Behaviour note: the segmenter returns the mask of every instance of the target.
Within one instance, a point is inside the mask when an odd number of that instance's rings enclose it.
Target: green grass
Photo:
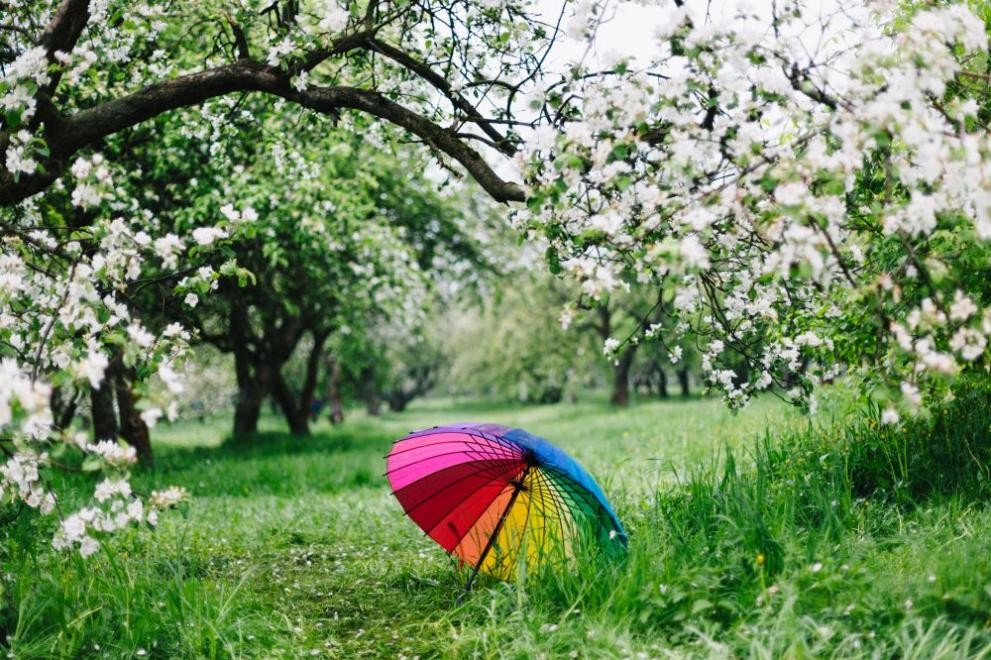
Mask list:
[[[90,561],[52,553],[28,516],[2,528],[6,596],[0,626],[9,637],[0,643],[19,657],[242,657],[686,657],[961,657],[987,655],[991,645],[991,519],[983,473],[989,415],[986,403],[959,407],[972,417],[959,424],[939,423],[894,435],[868,419],[812,427],[802,416],[767,399],[734,416],[717,401],[654,402],[617,412],[592,399],[575,405],[524,407],[445,401],[425,401],[402,415],[358,416],[336,429],[320,423],[311,439],[288,438],[274,418],[264,420],[263,433],[249,442],[226,443],[227,417],[155,429],[157,468],[135,476],[139,489],[184,484],[193,496],[186,512],[166,515],[157,531],[135,530],[113,539]],[[623,562],[585,558],[563,574],[534,575],[515,585],[483,579],[467,598],[459,599],[464,573],[406,517],[385,486],[383,458],[393,440],[415,428],[464,420],[507,422],[543,435],[569,451],[599,480],[630,532],[630,552]],[[963,436],[975,460],[958,460],[938,447],[959,447]]]

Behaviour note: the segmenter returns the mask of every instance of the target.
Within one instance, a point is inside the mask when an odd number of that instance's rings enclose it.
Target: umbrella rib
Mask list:
[[[410,451],[423,448],[446,444],[460,444],[473,445],[479,447],[481,451],[489,451],[495,453],[495,448],[504,449],[499,455],[516,456],[522,455],[522,450],[512,451],[515,447],[502,442],[493,441],[483,437],[465,433],[460,433],[461,436],[467,436],[468,439],[460,438],[461,439],[441,440],[423,445],[401,449],[394,448],[389,454],[389,456],[397,456]],[[479,442],[479,440],[485,440],[485,442]]]
[[[562,497],[566,497],[591,518],[589,522],[602,527],[604,517],[608,517],[607,511],[603,506],[589,491],[579,484],[575,483],[571,478],[557,470],[551,469],[550,482]],[[571,510],[571,516],[580,525],[575,511]]]
[[[531,510],[531,506],[526,506],[526,515],[521,529],[520,538],[516,554],[516,561],[519,561],[520,554],[523,550],[523,545],[526,538],[526,534],[529,523]],[[520,479],[521,485],[523,482],[527,475],[524,474],[522,479]],[[524,564],[526,564],[526,556],[523,557]]]
[[[476,462],[482,460],[517,460],[517,456],[500,455],[496,456],[487,456],[484,451],[476,449],[465,449],[455,451],[433,454],[419,460],[387,470],[385,474],[387,476],[408,468],[418,466],[422,463],[431,461],[437,458],[461,454],[472,457],[479,456],[463,462]]]
[[[542,553],[547,545],[549,520],[550,518],[559,518],[560,514],[550,514],[550,507],[547,505],[549,500],[556,510],[557,509],[552,500],[547,494],[542,484],[540,483],[541,479],[539,468],[534,473],[531,479],[530,499],[540,511],[543,521],[538,551]]]
[[[457,542],[454,547],[456,548],[483,515],[487,509],[501,494],[506,486],[503,486],[492,498],[486,505],[486,506],[470,524],[466,526],[465,531],[457,538]],[[474,495],[474,494],[465,497],[454,506],[449,509],[427,532],[428,535],[442,523],[451,513]],[[509,470],[506,470],[496,475],[474,491],[475,493],[504,476],[508,473],[519,468],[515,466]]]
[[[405,510],[407,514],[411,514],[415,510],[434,497],[439,493],[448,489],[466,479],[480,475],[488,471],[497,470],[502,467],[501,463],[512,463],[516,462],[507,459],[489,461],[489,465],[462,476],[446,484],[441,488],[434,492],[427,495],[413,506]],[[494,480],[512,469],[516,469],[515,464],[512,468],[503,470],[499,472],[486,482],[486,484],[490,483]],[[469,495],[458,502],[445,513],[444,518],[452,510],[458,506],[471,496]],[[421,479],[403,487],[400,491],[418,483],[423,480]],[[499,465],[493,465],[490,463],[499,463]],[[487,461],[477,461],[480,463],[487,462]],[[397,496],[399,491],[394,491]],[[425,478],[433,475],[427,475]]]
[[[566,506],[574,518],[573,507],[583,508],[582,503],[588,501],[575,489],[581,486],[572,487],[568,477],[551,474],[549,466],[545,466],[548,467],[548,473],[544,475],[548,487],[553,489],[556,494],[560,497],[562,502],[566,500],[570,503]]]
[[[570,495],[574,496],[573,501],[581,506],[578,498],[594,511],[599,510],[605,514],[605,509],[601,502],[586,488],[577,482],[568,474],[552,465],[546,465],[549,475],[556,484]]]
[[[566,534],[564,526],[564,514],[572,515],[570,507],[566,505],[562,498],[559,497],[542,470],[538,470],[538,477],[542,484],[542,490],[545,488],[558,511],[557,517],[561,535],[560,540],[563,548],[566,548]]]
[[[415,447],[409,447],[405,449],[394,449],[389,452],[389,456],[398,456],[405,453],[426,447],[435,447],[438,445],[455,445],[459,444],[477,447],[479,451],[486,451],[503,456],[523,456],[522,450],[513,452],[511,447],[501,443],[489,441],[484,443],[478,442],[475,436],[467,436],[471,439],[445,440],[440,440]],[[496,447],[507,450],[497,452]]]
[[[472,573],[466,583],[465,587],[465,591],[469,591],[473,582],[489,552],[492,548],[498,536],[501,531],[507,517],[523,487],[523,483],[530,469],[528,464],[523,470],[510,498],[485,546],[482,551]]]

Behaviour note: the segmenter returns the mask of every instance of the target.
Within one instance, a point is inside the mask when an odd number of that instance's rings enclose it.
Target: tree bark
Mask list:
[[[683,367],[675,372],[681,389],[681,396],[686,398],[690,396],[690,388],[689,371],[688,367]]]
[[[291,434],[295,436],[308,436],[310,432],[309,425],[309,407],[301,405],[302,401],[296,398],[281,373],[276,373],[273,379],[273,392],[289,428]]]
[[[254,392],[239,388],[238,399],[235,410],[233,430],[233,436],[240,437],[251,435],[257,433],[258,421],[260,416],[261,404],[260,398],[256,396]]]
[[[136,405],[138,399],[134,392],[130,376],[125,373],[118,373],[115,378],[115,388],[120,417],[121,435],[128,444],[135,448],[139,460],[141,464],[149,467],[153,465],[153,454],[151,445],[149,428],[141,417]]]
[[[344,419],[343,407],[340,387],[340,383],[342,376],[340,365],[336,359],[332,357],[329,360],[326,394],[329,406],[329,416],[330,422],[334,425],[342,423]]]
[[[375,381],[373,371],[371,367],[366,367],[361,370],[360,376],[361,382],[360,387],[365,404],[367,413],[372,416],[378,416],[381,412],[381,401]]]
[[[610,401],[612,405],[619,407],[624,407],[629,404],[630,394],[630,372],[636,352],[637,344],[629,344],[620,356],[617,363],[614,367],[613,389]]]
[[[57,430],[63,430],[68,428],[76,414],[78,407],[81,390],[70,388],[70,394],[66,396],[66,391],[60,387],[53,387],[50,396],[50,408],[52,412],[54,420],[54,425]]]
[[[298,395],[295,394],[278,369],[273,370],[273,392],[286,420],[292,435],[301,436],[306,436],[310,434],[309,423],[317,385],[320,365],[322,360],[324,344],[329,333],[323,332],[313,334],[314,343],[307,358],[306,370],[303,383]]]
[[[659,398],[666,399],[669,397],[667,374],[662,367],[658,367],[657,371],[658,381],[658,392]]]
[[[346,109],[363,112],[397,125],[422,139],[426,144],[460,162],[487,193],[497,202],[525,201],[525,190],[518,184],[505,181],[490,167],[481,154],[466,142],[454,128],[444,127],[392,100],[378,91],[345,86],[313,87],[303,91],[295,90],[290,83],[290,76],[276,67],[248,59],[242,59],[233,63],[154,83],[132,94],[105,102],[65,116],[44,96],[39,104],[39,116],[45,120],[45,139],[51,153],[37,172],[15,178],[12,173],[0,165],[0,205],[13,205],[50,186],[71,165],[74,155],[82,148],[103,138],[172,110],[199,105],[210,99],[238,92],[258,91],[281,97],[315,111],[333,116]],[[10,140],[10,134],[0,130],[0,147],[6,148]]]
[[[92,426],[95,441],[108,440],[116,441],[119,434],[119,429],[114,400],[114,392],[111,375],[108,369],[99,388],[91,388],[91,404]]]

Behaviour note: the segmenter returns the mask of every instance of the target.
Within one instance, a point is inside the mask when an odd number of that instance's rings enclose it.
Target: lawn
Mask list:
[[[735,415],[711,399],[642,403],[619,413],[593,400],[533,408],[427,400],[405,413],[372,418],[357,415],[336,429],[320,421],[311,439],[292,438],[279,431],[277,419],[266,419],[261,436],[234,444],[226,440],[227,417],[155,428],[156,469],[136,476],[138,489],[184,484],[192,496],[185,510],[165,516],[157,531],[137,530],[108,542],[95,560],[68,559],[19,543],[29,535],[8,530],[8,581],[15,607],[4,612],[8,646],[17,657],[528,657],[805,656],[955,657],[985,654],[991,643],[991,515],[979,500],[932,493],[906,503],[893,497],[858,493],[848,452],[819,452],[829,438],[828,423],[814,430],[800,414],[766,399]],[[560,444],[597,477],[631,534],[629,555],[621,562],[590,559],[563,575],[536,575],[515,586],[482,578],[469,596],[462,598],[463,572],[405,516],[385,485],[383,458],[393,440],[414,429],[468,419],[519,425]]]

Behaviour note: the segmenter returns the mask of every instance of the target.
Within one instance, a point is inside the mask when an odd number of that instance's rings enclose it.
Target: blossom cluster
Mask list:
[[[714,14],[688,3],[658,8],[657,57],[644,67],[622,58],[606,73],[578,68],[561,84],[553,122],[534,133],[520,159],[528,177],[529,211],[526,226],[532,238],[546,242],[552,260],[581,281],[583,295],[597,300],[635,284],[667,290],[677,328],[701,338],[705,377],[735,405],[743,405],[756,392],[774,387],[814,407],[814,386],[846,374],[858,375],[888,407],[886,422],[921,405],[920,393],[944,394],[951,377],[983,363],[991,327],[985,283],[972,275],[973,263],[987,259],[985,240],[991,237],[991,142],[979,116],[980,99],[967,83],[983,74],[967,69],[987,47],[986,26],[964,3],[907,10],[885,3],[840,2],[835,9],[797,0],[773,6],[744,5]],[[586,9],[577,30],[593,41],[597,10]],[[620,344],[614,339],[604,347],[611,354]]]

